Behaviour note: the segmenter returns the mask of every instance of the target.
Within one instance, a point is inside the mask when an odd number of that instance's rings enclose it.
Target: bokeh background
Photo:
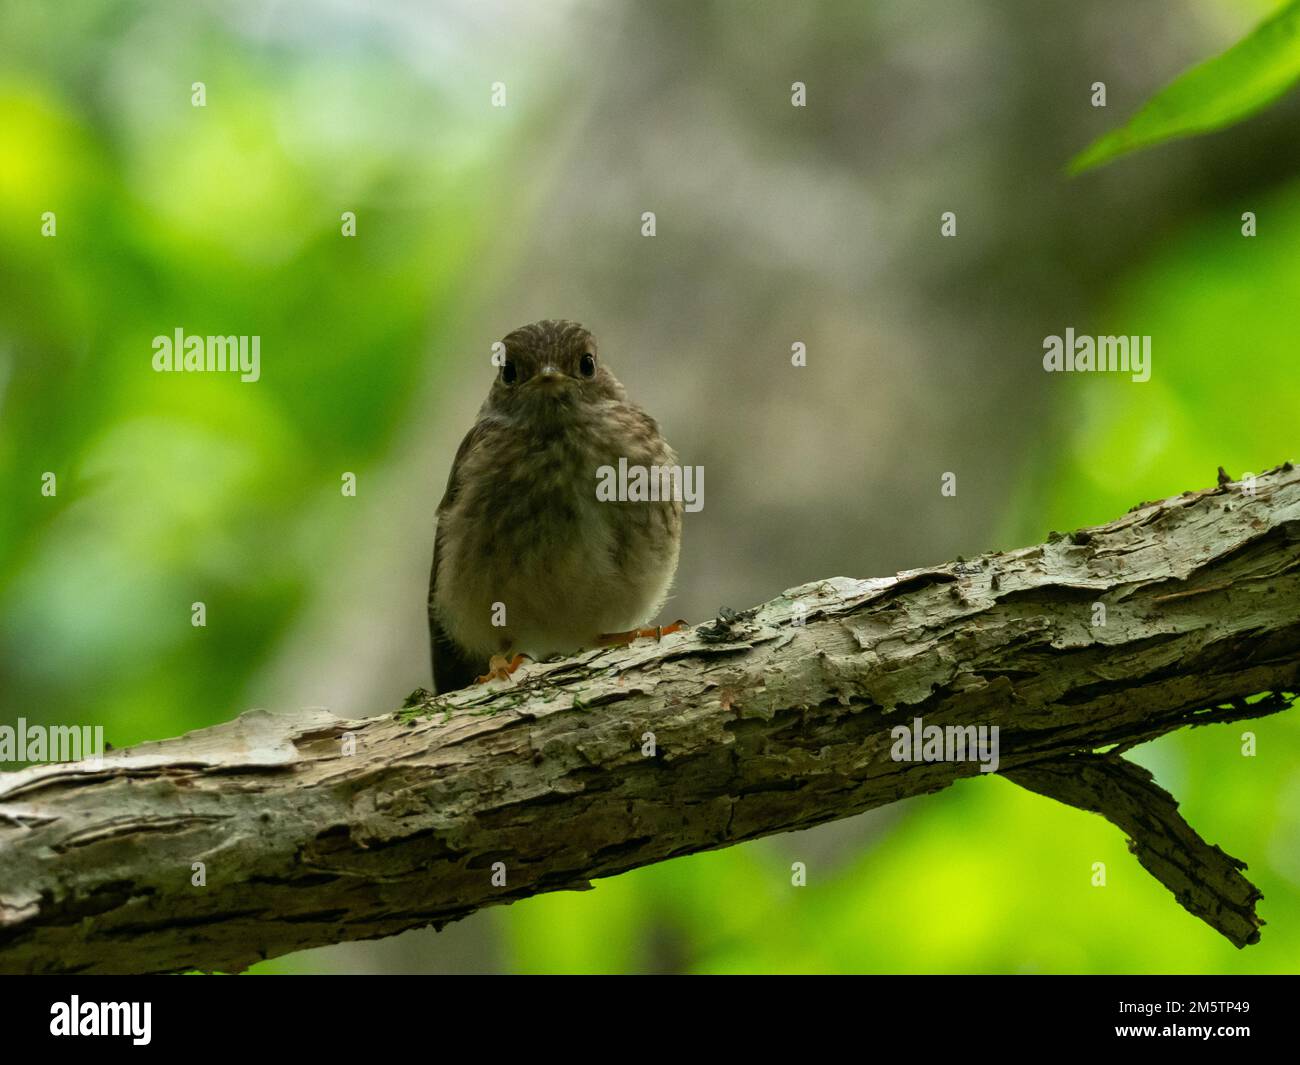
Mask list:
[[[706,466],[706,507],[688,518],[676,594],[664,613],[699,620],[820,576],[872,576],[1021,544],[1118,515],[1134,504],[1299,458],[1300,99],[1290,98],[1226,132],[1159,147],[1071,180],[1065,162],[1189,65],[1230,45],[1277,5],[1263,0],[992,0],[552,2],[4,0],[0,5],[0,719],[102,724],[117,747],[213,724],[250,708],[325,706],[346,717],[384,713],[429,680],[424,612],[434,513],[453,453],[491,382],[490,343],[536,317],[572,317],[589,325],[633,397],[656,416],[684,462]],[[1300,970],[1300,713],[1254,722],[1259,755],[1241,757],[1241,725],[1181,732],[1136,751],[1208,840],[1249,861],[1268,924],[1260,944],[1240,952],[1173,903],[1106,822],[987,778],[824,827],[679,860],[478,915],[447,929],[308,952],[260,965],[263,972],[1272,972]],[[1151,382],[1042,372],[1042,339],[1065,330],[1154,336]],[[175,330],[261,336],[262,380],[152,372],[151,338]],[[958,237],[940,238],[941,212],[957,212]],[[793,860],[808,863],[808,887],[790,886]],[[807,83],[808,107],[791,107],[791,82]],[[1090,886],[1094,861],[1108,863],[1108,887]],[[1259,236],[1240,235],[1245,210],[1258,213]],[[1092,82],[1107,83],[1108,107],[1091,106]],[[641,212],[657,213],[657,236],[641,237]],[[943,472],[958,474],[956,498],[940,496]],[[357,236],[341,236],[341,212],[356,212]],[[790,366],[793,342],[807,344],[807,367]],[[41,236],[43,212],[57,213],[57,237]],[[506,107],[491,107],[491,83],[506,84]],[[58,496],[40,494],[45,471],[58,475]],[[190,625],[195,601],[207,604],[207,627]]]

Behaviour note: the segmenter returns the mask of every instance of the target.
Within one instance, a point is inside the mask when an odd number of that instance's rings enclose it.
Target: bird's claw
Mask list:
[[[603,634],[597,637],[598,646],[626,646],[639,637],[653,637],[657,640],[661,640],[663,636],[679,631],[687,627],[689,623],[681,618],[669,625],[635,629],[614,633]]]
[[[508,659],[501,655],[492,655],[489,664],[489,668],[487,673],[476,678],[475,683],[485,683],[491,680],[512,680],[512,675],[528,657],[522,653]]]

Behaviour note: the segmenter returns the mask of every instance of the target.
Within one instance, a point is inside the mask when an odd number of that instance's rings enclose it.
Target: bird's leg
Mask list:
[[[653,637],[659,640],[664,635],[679,631],[689,625],[687,621],[680,619],[669,625],[634,629],[623,632],[604,634],[597,637],[597,644],[602,647],[625,646],[629,644],[638,637]]]
[[[511,679],[511,675],[515,672],[528,656],[522,654],[516,654],[513,658],[508,659],[502,655],[494,655],[490,657],[488,673],[478,677],[475,683],[483,683],[493,680],[504,680]]]

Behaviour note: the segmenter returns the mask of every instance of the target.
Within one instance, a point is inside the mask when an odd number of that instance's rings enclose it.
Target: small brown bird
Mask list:
[[[488,665],[486,678],[508,676],[525,656],[537,660],[602,644],[629,642],[660,609],[671,585],[678,559],[683,508],[680,497],[647,501],[599,499],[597,489],[601,468],[675,466],[677,459],[652,418],[627,400],[625,390],[599,356],[593,336],[576,322],[546,320],[517,329],[504,338],[504,358],[476,421],[458,449],[439,509],[428,605],[435,691],[444,692],[467,686]]]

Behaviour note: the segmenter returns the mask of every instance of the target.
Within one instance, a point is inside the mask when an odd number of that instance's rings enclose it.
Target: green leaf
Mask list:
[[[1183,73],[1149,101],[1126,125],[1103,135],[1070,162],[1069,173],[1076,174],[1101,165],[1131,151],[1170,140],[1224,128],[1252,114],[1279,98],[1300,78],[1300,0],[1293,0],[1229,50]]]

